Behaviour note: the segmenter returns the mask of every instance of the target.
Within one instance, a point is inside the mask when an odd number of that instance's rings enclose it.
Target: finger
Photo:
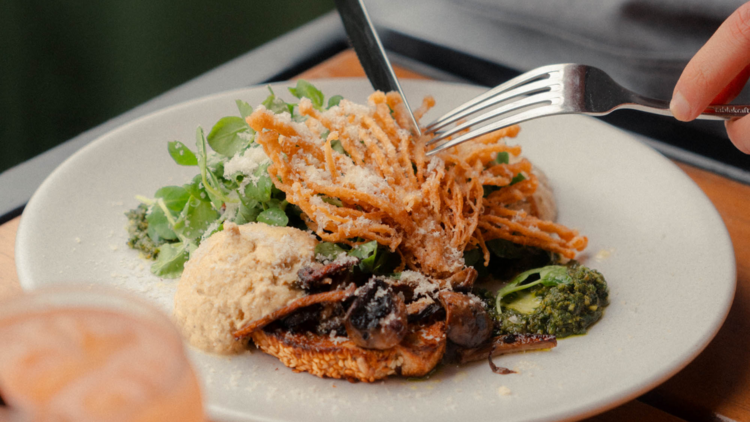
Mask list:
[[[693,120],[744,68],[750,64],[750,1],[737,9],[718,29],[687,65],[675,87],[670,108],[677,119],[685,121]]]
[[[750,116],[748,116],[735,120],[729,120],[725,122],[726,129],[730,139],[738,149],[746,154],[750,154]]]
[[[744,87],[750,77],[750,66],[746,66],[715,98],[711,102],[711,104],[726,104],[734,100]]]

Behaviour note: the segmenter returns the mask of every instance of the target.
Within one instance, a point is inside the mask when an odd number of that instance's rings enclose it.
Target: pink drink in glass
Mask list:
[[[200,391],[195,375],[186,357],[179,334],[166,317],[143,302],[111,292],[76,288],[59,288],[16,297],[0,305],[0,393],[17,420],[50,421],[139,421],[204,421]]]

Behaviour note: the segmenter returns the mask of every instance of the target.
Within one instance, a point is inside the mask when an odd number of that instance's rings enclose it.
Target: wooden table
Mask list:
[[[738,284],[734,302],[726,322],[714,340],[690,365],[659,387],[639,398],[591,419],[593,421],[706,421],[727,420],[750,421],[750,187],[688,165],[677,163],[680,168],[694,180],[711,200],[721,215],[732,239],[737,263]],[[14,258],[14,247],[16,232],[22,215],[0,226],[0,298],[8,297],[21,292],[16,272]],[[363,77],[364,73],[352,51],[346,51],[300,74],[300,78],[310,79],[340,77]],[[396,73],[401,78],[426,78],[419,74],[404,68],[397,68]]]

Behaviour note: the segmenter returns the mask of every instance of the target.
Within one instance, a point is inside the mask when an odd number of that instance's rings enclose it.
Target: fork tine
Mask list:
[[[427,145],[434,144],[463,130],[493,118],[527,107],[547,102],[553,103],[554,100],[559,98],[559,90],[552,89],[548,92],[530,96],[521,100],[515,101],[492,110],[479,116],[437,136],[427,142]]]
[[[550,90],[552,85],[561,80],[558,78],[549,78],[522,85],[510,90],[498,94],[461,111],[448,118],[435,123],[424,131],[428,133],[436,133],[441,129],[463,118],[494,105],[504,102],[513,98],[537,93],[544,90]]]
[[[459,144],[466,141],[483,135],[502,128],[537,118],[568,113],[569,112],[554,104],[532,109],[509,117],[474,130],[457,138],[440,145],[425,154],[429,156],[441,151]]]
[[[517,87],[543,75],[561,69],[565,65],[550,65],[534,69],[518,76],[504,83],[493,88],[481,95],[471,100],[452,110],[425,127],[425,132],[430,132],[438,124],[442,123],[443,120],[450,118],[459,113],[475,105],[501,93]]]

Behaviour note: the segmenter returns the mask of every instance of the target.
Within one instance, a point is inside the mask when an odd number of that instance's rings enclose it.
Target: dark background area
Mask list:
[[[291,30],[333,9],[333,0],[222,1],[184,0],[178,2],[159,0],[135,0],[123,2],[110,0],[78,0],[59,2],[36,0],[1,0],[0,6],[0,172],[55,146],[176,86]]]

